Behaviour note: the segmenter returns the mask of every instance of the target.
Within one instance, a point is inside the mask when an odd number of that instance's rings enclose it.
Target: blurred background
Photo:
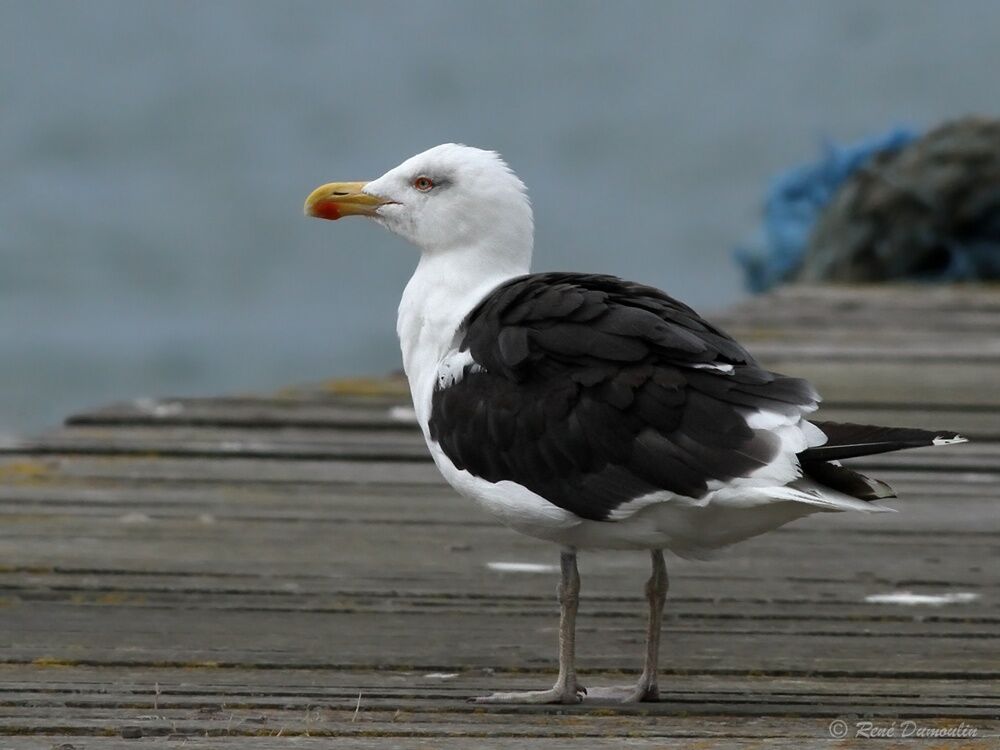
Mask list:
[[[373,178],[410,155],[440,142],[457,141],[500,150],[529,187],[536,212],[536,268],[611,272],[662,287],[705,311],[725,307],[745,294],[732,251],[755,225],[768,176],[815,155],[824,137],[844,142],[898,123],[924,127],[965,112],[997,114],[1000,101],[1000,2],[892,2],[377,2],[32,2],[0,3],[0,432],[36,430],[78,408],[122,398],[259,391],[336,376],[384,372],[399,367],[394,328],[397,299],[416,261],[416,251],[367,222],[311,222],[301,216],[302,199],[321,181]]]

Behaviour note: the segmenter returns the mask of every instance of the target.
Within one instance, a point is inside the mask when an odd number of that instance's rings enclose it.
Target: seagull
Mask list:
[[[658,669],[661,623],[668,587],[664,550],[693,560],[816,512],[891,510],[877,501],[895,496],[890,486],[840,465],[841,459],[914,447],[965,442],[959,434],[809,420],[820,399],[809,381],[767,371],[734,339],[661,290],[612,276],[581,273],[530,273],[533,245],[533,214],[524,184],[496,152],[449,142],[414,156],[373,181],[330,183],[316,188],[304,202],[306,215],[331,220],[353,215],[367,217],[417,246],[421,256],[400,300],[397,330],[416,417],[436,467],[451,486],[514,530],[561,545],[559,674],[550,690],[500,692],[473,699],[481,703],[572,703],[599,698],[630,703],[659,700]],[[649,609],[644,668],[637,683],[624,688],[586,689],[578,682],[575,667],[575,627],[580,587],[576,552],[590,549],[647,550],[653,568],[645,590]]]

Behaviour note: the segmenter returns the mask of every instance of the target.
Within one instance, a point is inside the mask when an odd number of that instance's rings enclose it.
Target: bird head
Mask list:
[[[316,188],[306,199],[304,210],[308,216],[333,220],[350,215],[366,216],[416,245],[426,254],[455,251],[487,245],[504,254],[526,252],[529,259],[533,240],[533,217],[525,186],[496,152],[451,143],[440,145],[414,156],[373,181],[329,183]]]

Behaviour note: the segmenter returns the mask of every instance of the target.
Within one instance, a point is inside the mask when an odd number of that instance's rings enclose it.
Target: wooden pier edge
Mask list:
[[[426,455],[400,377],[333,381],[269,394],[207,398],[140,398],[73,414],[56,430],[0,443],[0,748],[327,748],[829,748],[862,745],[867,735],[883,735],[878,748],[997,748],[1000,742],[1000,287],[976,286],[787,287],[713,317],[771,368],[812,379],[824,395],[823,418],[959,430],[974,440],[966,445],[871,457],[854,462],[897,488],[896,514],[815,516],[741,545],[710,564],[670,559],[671,587],[664,628],[660,703],[637,706],[480,707],[465,698],[494,689],[547,686],[556,671],[555,548],[504,529],[444,486]],[[583,555],[579,655],[583,684],[620,684],[634,678],[642,652],[644,555],[608,552]]]

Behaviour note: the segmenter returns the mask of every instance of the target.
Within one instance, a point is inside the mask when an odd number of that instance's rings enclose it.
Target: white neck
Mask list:
[[[531,248],[530,241],[516,252],[499,253],[490,244],[438,252],[423,252],[416,269],[403,293],[398,313],[397,330],[400,339],[404,368],[409,380],[415,408],[422,423],[426,422],[437,369],[443,358],[457,346],[456,334],[464,318],[489,291],[508,279],[528,273],[530,269]]]

